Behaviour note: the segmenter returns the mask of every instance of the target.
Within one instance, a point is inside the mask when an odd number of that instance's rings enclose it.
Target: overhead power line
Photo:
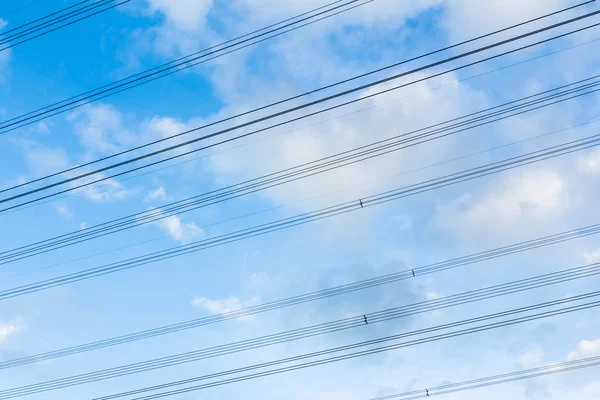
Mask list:
[[[537,34],[599,14],[600,10],[579,17],[568,20],[514,37],[474,50],[439,61],[366,84],[263,117],[174,145],[91,171],[40,187],[17,194],[0,200],[1,204],[84,178],[94,176],[109,170],[142,160],[211,138],[297,111],[375,86],[444,64]],[[358,98],[276,124],[197,149],[179,154],[122,172],[95,180],[79,186],[87,186],[155,165],[199,151],[248,136],[335,109],[365,100],[376,95],[372,94]],[[421,79],[416,80],[378,93],[378,95],[459,70],[487,61],[510,54],[599,26],[600,22],[585,27],[480,60],[470,63]],[[105,158],[70,168],[24,184],[5,189],[5,192],[90,165],[107,158]],[[71,191],[74,189],[68,189],[13,206],[12,208],[18,207]],[[213,123],[195,128],[170,137],[171,138],[194,132],[219,123],[218,121]],[[156,141],[114,155],[121,155],[159,142]]]
[[[398,135],[336,154],[222,188],[116,219],[80,230],[9,250],[0,252],[0,265],[13,262],[129,229],[226,201],[292,182],[356,163],[368,160],[430,141],[442,138],[536,110],[599,91],[600,75],[592,77],[478,111],[463,116]]]
[[[600,356],[564,362],[551,364],[540,367],[498,375],[455,383],[397,394],[373,398],[370,400],[411,400],[422,399],[487,387],[556,374],[588,368],[600,366]]]
[[[596,300],[590,302],[562,308],[557,308],[537,313],[530,313],[536,310],[542,310],[573,302],[578,302],[588,299],[596,299],[600,292],[594,292],[586,294],[567,298],[468,319],[357,343],[252,365],[191,378],[142,388],[95,398],[94,400],[110,400],[126,397],[136,400],[147,400],[167,397],[214,387],[307,368],[414,346],[438,341],[518,324],[550,317],[594,308],[600,306],[600,301]],[[404,338],[425,334],[435,333],[436,334],[398,343],[392,343]],[[190,384],[194,385],[176,389],[135,397],[142,394]],[[237,375],[223,380],[213,380],[224,376]],[[518,315],[524,313],[530,314],[510,319],[506,317]],[[247,375],[240,375],[253,370],[260,371]],[[298,363],[295,362],[319,358],[320,359]],[[202,384],[195,383],[209,380],[214,381]],[[337,353],[343,353],[327,358],[323,357]],[[372,347],[367,349],[351,352],[365,347]],[[374,346],[389,343],[393,342],[379,347]],[[464,326],[468,328],[455,329]],[[266,368],[280,366],[272,369]]]
[[[16,28],[5,31],[0,34],[0,52],[30,41],[34,39],[71,25],[112,9],[131,1],[127,0],[116,2],[118,0],[102,0],[85,6],[36,25],[33,23],[47,18],[52,15],[58,14],[66,10],[87,2],[87,1],[82,2],[62,10]],[[23,28],[33,24],[34,26],[24,29]],[[1,36],[12,33],[6,37]],[[82,17],[74,18],[82,15]]]
[[[329,7],[336,6],[344,1],[336,1],[326,5],[238,37],[147,70],[100,87],[49,105],[10,119],[0,122],[0,132],[6,132],[35,123],[47,118],[136,87],[197,65],[220,56],[216,54],[248,42],[252,45],[258,43],[251,41],[305,21],[306,19],[299,21],[294,20],[322,10],[327,9],[315,16],[330,12]],[[299,95],[246,112],[227,119],[229,120],[243,116],[308,95],[312,94],[413,61],[458,47],[499,33],[572,10],[591,3],[595,0],[592,0],[548,14],[483,35],[394,64]],[[356,1],[349,1],[338,7],[346,7]],[[359,4],[364,5],[371,1],[367,1]],[[283,24],[286,26],[271,29]],[[355,7],[351,8],[339,11],[344,12]],[[316,17],[311,15],[308,19]]]
[[[53,380],[0,391],[0,400],[29,395],[135,374],[240,352],[327,334],[363,327],[410,316],[490,299],[594,276],[600,274],[600,263],[588,265],[476,290],[441,298],[347,318],[241,341],[149,360]]]
[[[27,9],[43,2],[47,0],[38,0],[31,3],[25,5],[16,9],[14,9],[10,11],[6,11],[4,14],[0,14],[0,18],[4,18],[8,16],[21,11]]]
[[[0,369],[10,368],[56,358],[122,344],[194,328],[289,307],[384,285],[421,276],[457,268],[506,256],[582,238],[600,233],[600,223],[576,229],[473,254],[412,269],[389,274],[330,288],[257,305],[221,314],[204,317],[115,337],[56,350],[11,360],[0,362]]]
[[[184,245],[73,273],[13,288],[0,291],[0,300],[2,300],[59,286],[153,263],[265,234],[270,233],[340,215],[410,196],[501,172],[594,147],[600,145],[600,134],[572,141],[488,164],[377,194],[287,218],[202,240]]]

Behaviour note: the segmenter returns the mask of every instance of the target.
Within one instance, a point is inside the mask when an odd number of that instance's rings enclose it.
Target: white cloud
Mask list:
[[[55,207],[59,215],[63,218],[69,220],[73,218],[73,214],[69,208],[66,205],[62,204],[55,204]]]
[[[146,201],[159,200],[165,200],[167,199],[166,190],[162,186],[150,191],[149,191],[147,195],[146,196]]]
[[[148,12],[153,13],[158,13],[163,14],[166,24],[181,30],[192,31],[197,31],[203,28],[206,22],[207,15],[212,6],[212,0],[147,0],[148,6]]]
[[[87,228],[88,226],[88,224],[84,222],[80,223],[80,229],[83,230]]]
[[[123,200],[136,193],[137,189],[129,189],[119,182],[111,178],[93,185],[88,186],[78,190],[77,193],[95,202],[102,202]],[[89,182],[95,181],[103,178],[104,174],[98,174],[73,182],[71,186],[74,187]]]
[[[93,105],[87,105],[67,115],[67,120],[73,124],[75,132],[79,137],[82,144],[93,154],[100,154],[113,153],[127,147],[130,147],[138,141],[136,134],[125,127],[125,116],[112,105],[98,103]]]
[[[190,303],[192,306],[201,308],[213,314],[222,314],[246,308],[257,304],[261,300],[258,298],[253,298],[246,302],[242,302],[236,296],[231,296],[225,299],[221,300],[212,299],[205,297],[194,296]],[[252,319],[252,316],[247,316],[238,319],[242,320],[248,320]]]
[[[592,174],[596,174],[600,173],[600,148],[591,153],[578,159],[577,163],[580,170],[584,172]]]
[[[6,323],[0,323],[0,344],[3,344],[10,336],[14,334],[19,330],[19,326],[18,322],[8,322]]]
[[[509,177],[500,182],[497,181],[484,193],[474,195],[469,193],[447,204],[440,205],[434,218],[438,226],[448,231],[458,231],[464,236],[481,239],[493,236],[491,240],[512,230],[517,223],[521,224],[526,222],[537,223],[546,222],[553,218],[559,218],[562,211],[566,210],[568,200],[566,188],[566,183],[561,175],[552,171],[539,170],[522,172]],[[491,225],[494,229],[490,230]]]
[[[600,262],[600,250],[596,251],[588,252],[583,253],[583,257],[586,263],[589,264]]]
[[[268,273],[264,272],[259,272],[261,273],[256,273],[252,275],[250,279],[252,284],[257,285],[265,284],[269,281],[270,277]]]
[[[154,225],[164,230],[175,240],[183,244],[185,244],[200,238],[204,235],[204,230],[199,227],[194,223],[185,223],[177,216],[169,216],[169,217],[153,222]]]
[[[533,368],[542,365],[542,361],[544,354],[542,347],[536,346],[534,348],[522,354],[518,357],[518,361],[521,367],[525,369]]]
[[[600,356],[600,338],[595,340],[583,340],[578,343],[575,350],[571,352],[567,355],[567,360],[570,361],[578,359],[591,357]]]
[[[438,299],[442,297],[441,294],[440,294],[434,290],[430,290],[425,293],[425,296],[427,300],[434,300]]]

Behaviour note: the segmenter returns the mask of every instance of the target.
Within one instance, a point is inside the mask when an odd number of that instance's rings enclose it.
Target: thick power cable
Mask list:
[[[580,279],[596,276],[600,273],[600,263],[584,266],[556,272],[481,289],[441,298],[371,313],[367,313],[343,319],[232,343],[188,352],[78,375],[0,391],[0,400],[85,384],[182,364],[265,347],[331,333],[362,327],[424,313],[448,308],[522,292]]]
[[[419,129],[313,161],[305,163],[273,173],[171,203],[149,210],[136,213],[84,229],[9,250],[0,252],[0,265],[30,257],[157,221],[168,217],[219,203],[270,188],[302,179],[386,154],[419,144],[410,142],[433,136],[437,139],[462,132],[518,115],[552,105],[584,95],[597,92],[600,80],[592,81],[600,75],[530,96],[496,106],[424,128]],[[519,102],[540,96],[547,93],[554,93],[549,96],[539,98],[533,101],[515,105]],[[472,116],[478,116],[469,120],[453,123]],[[424,131],[417,136],[406,138],[404,137]],[[555,91],[569,87],[569,90],[557,93]],[[576,83],[585,83],[581,86],[573,88]],[[489,114],[481,113],[495,111]]]
[[[540,33],[587,18],[600,14],[600,10],[571,19],[514,37],[474,50],[382,79],[363,85],[298,106],[209,134],[123,161],[47,185],[12,196],[0,200],[0,204],[83,178],[95,175],[108,170],[135,162],[185,146],[262,122],[340,97],[367,89],[374,86],[441,65]],[[509,51],[486,58],[473,63],[466,64],[426,78],[413,81],[379,93],[380,94],[421,82],[431,78],[459,70],[545,43],[599,26],[600,22]],[[255,131],[219,142],[221,144],[310,117],[315,115],[374,97],[372,94],[305,115]],[[154,165],[218,145],[214,144],[202,148],[187,152],[117,174],[88,183],[88,185],[92,184]],[[90,165],[87,163],[38,179],[38,181]],[[171,137],[175,137],[197,131],[218,123],[217,122],[191,129]],[[158,142],[153,142],[136,148],[127,151],[137,150]],[[54,196],[65,192],[59,192],[50,196]],[[3,191],[13,190],[15,186]],[[33,201],[38,201],[48,197],[44,197]]]
[[[0,123],[0,131],[15,125],[25,122],[25,125],[20,125],[12,129],[5,130],[5,132],[28,125],[92,102],[129,89],[127,87],[114,93],[109,92],[165,72],[168,73],[157,78],[163,77],[198,64],[205,61],[195,62],[198,60],[214,53],[205,53],[215,49],[294,19],[336,4],[341,2],[337,1],[310,11],[239,37],[180,58],[145,71],[50,105],[4,121]],[[403,64],[436,54],[500,33],[540,20],[566,12],[591,3],[596,0],[592,0],[523,22],[486,34],[397,63],[384,67],[298,95],[245,112],[220,121],[222,122],[243,116],[306,96],[361,78],[399,66]],[[92,162],[94,163],[126,153],[134,149],[115,154]],[[133,86],[134,87],[156,80],[152,79]],[[103,97],[91,99],[99,95]],[[43,116],[51,112],[51,115]],[[26,122],[34,118],[34,121]],[[65,107],[69,109],[61,110]]]
[[[403,198],[490,175],[591,148],[597,147],[600,143],[600,134],[547,148],[473,168],[374,195],[328,207],[318,210],[271,222],[164,250],[93,268],[13,288],[0,291],[0,300],[6,299],[108,274],[133,268],[231,243],[309,223],[314,222]]]
[[[594,308],[600,306],[600,301],[595,300],[587,303],[532,314],[452,331],[440,333],[411,340],[353,352],[349,351],[366,347],[397,341],[408,337],[442,331],[521,314],[569,303],[574,300],[567,298],[468,319],[357,343],[248,366],[142,388],[96,398],[93,400],[109,400],[137,395],[232,375],[237,375],[243,373],[325,356],[337,353],[343,353],[335,356],[257,372],[252,374],[237,376],[223,380],[206,383],[133,398],[131,400],[147,400],[161,398],[247,380],[341,361],[437,341],[541,319]],[[574,297],[577,302],[587,299],[596,299],[600,292],[592,292]]]

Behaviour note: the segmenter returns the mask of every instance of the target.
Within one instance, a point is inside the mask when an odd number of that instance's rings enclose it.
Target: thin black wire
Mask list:
[[[227,41],[173,61],[142,72],[78,95],[4,121],[0,123],[0,135],[80,107],[142,85],[215,59],[252,46],[324,20],[373,2],[374,0],[368,0],[344,9],[342,8],[362,0],[351,0],[344,4],[316,14],[257,35],[248,39],[243,38],[319,10],[340,2],[336,1],[327,6],[323,6],[289,19]],[[193,56],[197,56],[186,61],[184,60]],[[236,43],[228,44],[238,40],[242,40]]]
[[[11,29],[6,31],[0,32],[0,37],[8,33],[13,32],[16,30],[19,30],[23,28],[36,23],[43,20],[64,12],[71,9],[79,6],[92,0],[85,0],[78,3],[76,3],[70,6],[51,13],[43,16],[39,18],[28,22],[24,24]],[[25,8],[31,6],[40,2],[39,0],[37,3],[33,3],[28,6],[22,7]]]
[[[456,268],[552,245],[593,235],[600,233],[600,223],[580,228],[510,245],[424,266],[410,270],[402,271],[300,295],[289,297],[284,299],[261,304],[217,315],[209,316],[115,337],[16,359],[0,362],[0,369],[33,363],[38,361],[55,358],[143,339],[207,325],[241,317],[248,316],[344,294],[392,283],[411,278]]]
[[[535,368],[508,373],[482,378],[450,384],[403,393],[373,398],[370,400],[388,400],[392,399],[405,400],[410,400],[436,396],[469,390],[501,384],[553,374],[565,372],[600,365],[600,356],[559,363],[557,363]]]
[[[138,397],[132,400],[147,400],[165,397],[260,377],[277,374],[340,361],[379,353],[436,341],[499,328],[558,315],[594,308],[600,306],[600,300],[588,303],[547,311],[506,320],[438,334],[431,336],[336,356],[322,359],[231,378],[219,381]],[[305,354],[220,372],[143,388],[96,398],[93,400],[110,400],[192,383],[269,367],[308,359],[398,340],[407,337],[445,330],[541,309],[571,302],[570,298],[553,301],[482,316],[399,334]],[[599,296],[600,292],[593,292],[584,295],[576,296],[576,301]]]
[[[595,76],[578,82],[588,82],[585,86],[558,93],[507,109],[458,123],[410,138],[394,142],[390,141],[415,133],[446,124],[488,111],[504,107],[526,99],[574,85],[574,83],[490,108],[428,127],[406,133],[340,153],[309,162],[236,184],[232,185],[145,211],[136,213],[78,231],[65,234],[10,250],[0,252],[0,265],[5,264],[118,232],[163,219],[179,213],[187,212],[291,182],[321,173],[403,149],[423,143],[406,144],[429,136],[451,132],[434,138],[436,139],[461,132],[538,109],[538,107],[499,118],[486,121],[483,119],[495,117],[553,99],[597,86],[600,82],[589,82]],[[596,90],[545,104],[541,107],[548,106],[597,91]],[[479,124],[467,126],[475,123]]]
[[[117,0],[100,0],[100,1],[87,5],[81,8],[47,21],[41,23],[26,29],[22,31],[16,32],[6,37],[0,38],[0,46],[8,43],[12,40],[22,38],[31,34],[58,24],[72,18]],[[6,35],[9,31],[5,31],[0,34],[0,36]],[[11,31],[17,30],[16,28]]]
[[[36,5],[45,1],[47,0],[38,0],[36,1],[28,4],[19,8],[11,10],[1,15],[0,14],[0,18],[4,18],[8,16],[26,9]]]
[[[564,25],[600,14],[600,10],[592,13],[587,14],[536,30],[452,57],[364,85],[329,96],[286,110],[260,118],[223,130],[159,150],[90,172],[30,191],[22,193],[15,197],[11,197],[0,200],[0,203],[8,201],[59,185],[89,176],[130,163],[187,145],[274,118],[343,96],[412,74],[487,50]],[[447,71],[446,73],[458,70],[544,43],[598,26],[599,24],[595,24],[564,34],[560,35],[526,46],[488,58]],[[100,159],[65,170],[21,185],[3,189],[7,191],[28,184],[52,177],[120,155],[158,143],[164,140],[160,140]],[[363,100],[370,97],[366,96],[361,98],[286,122],[288,123]],[[222,120],[192,129],[170,137],[171,138],[194,132],[227,120]],[[281,123],[265,129],[269,129],[286,124]],[[243,135],[229,140],[233,140],[249,135]],[[413,84],[423,80],[419,80],[411,83]],[[242,114],[230,118],[237,118]],[[407,84],[399,87],[409,86]],[[155,164],[148,164],[147,167]]]
[[[270,139],[292,132],[304,129],[352,115],[371,109],[383,106],[399,100],[411,97],[410,95],[403,97],[397,98],[388,102],[380,103],[355,111],[350,112],[342,115],[319,121],[315,123],[280,133],[276,135],[226,149],[218,152],[208,153],[204,155],[151,170],[127,177],[119,180],[114,180],[117,182],[123,182],[153,173],[159,172],[169,168],[177,167],[183,164],[188,163],[213,155],[229,151],[233,149],[239,148],[265,140]],[[533,57],[514,63],[498,68],[464,78],[458,79],[442,85],[429,89],[424,89],[427,91],[443,88],[451,83],[463,82],[469,80],[527,63],[528,62],[554,55],[596,42],[600,40],[599,38],[586,41],[538,56]],[[68,194],[64,195],[54,199],[50,199],[13,210],[7,213],[19,212],[18,211],[49,203],[61,199],[65,199],[81,192],[76,190]],[[506,145],[494,147],[489,149],[490,151],[522,142],[518,141]],[[478,154],[480,153],[474,153],[462,157],[442,162],[441,164]],[[585,123],[573,126],[572,128],[579,127],[596,121],[592,120]],[[107,186],[107,184],[101,184],[94,187],[99,188]],[[543,135],[543,136],[563,131],[559,130]],[[528,141],[532,139],[525,139],[522,141]],[[441,165],[438,163],[430,166]]]
[[[109,176],[72,187],[67,189],[1,209],[0,212],[4,212],[18,208],[101,182],[162,163],[242,138],[297,121],[370,98],[404,87],[455,71],[528,48],[562,37],[600,25],[600,22],[592,25],[564,34],[484,59],[404,84],[376,93],[371,94],[314,112],[244,134],[189,151],[180,153],[176,155]],[[107,170],[159,154],[183,146],[234,130],[255,123],[256,121],[246,123],[176,145],[109,166],[39,188],[0,200],[0,204],[6,202],[54,187],[66,183],[100,173]],[[342,94],[337,94],[329,97],[336,97]],[[433,64],[419,69],[426,69]],[[263,118],[270,119],[274,115]],[[416,72],[413,70],[405,74]],[[306,104],[298,107],[304,108]],[[385,79],[397,79],[393,77]],[[319,99],[317,103],[325,99]],[[286,113],[291,110],[281,112]]]
[[[220,122],[240,117],[267,108],[280,104],[330,88],[364,77],[413,61],[445,51],[478,40],[500,33],[546,18],[592,3],[594,0],[586,2],[539,17],[502,29],[449,46],[414,58],[397,63],[357,76],[299,95],[239,114],[225,120],[221,120]],[[76,101],[68,104],[61,105],[62,108],[85,100],[89,98],[103,93],[98,93],[88,96],[90,94],[106,88],[140,76],[152,71],[162,68],[213,49],[243,38],[250,35],[297,18],[297,16],[289,19],[239,37],[209,48],[161,65],[101,87],[47,106],[0,123],[0,130],[6,129],[4,124],[56,106],[57,105],[77,99]],[[199,58],[195,58],[179,64],[171,66],[170,68],[176,68],[196,60]],[[302,16],[338,3],[338,1],[300,15]],[[127,153],[121,152],[93,162],[91,164]],[[169,70],[165,69],[143,77],[138,80],[145,79],[159,73]],[[125,85],[136,82],[137,80],[119,85],[109,90],[117,89]],[[32,118],[57,110],[56,107]],[[29,122],[34,123],[46,118],[46,117]],[[96,99],[83,104],[87,104],[100,99]],[[75,168],[79,168],[88,164],[84,164]],[[53,116],[61,113],[61,112],[50,115]],[[117,94],[124,90],[119,90]],[[19,125],[16,129],[24,125]],[[154,142],[149,144],[154,144],[159,142]],[[171,75],[169,73],[163,76]],[[108,97],[107,95],[100,98]],[[70,110],[77,107],[69,108]],[[87,96],[81,99],[82,96]],[[147,81],[149,82],[155,79]]]
[[[451,174],[375,195],[325,208],[315,211],[248,228],[181,246],[176,247],[81,271],[5,290],[0,292],[0,300],[6,299],[108,274],[148,264],[250,238],[313,222],[402,198],[505,171],[590,148],[600,145],[600,134],[518,156]]]
[[[51,29],[27,38],[4,47],[0,48],[0,52],[12,48],[48,34],[81,21],[85,20],[97,15],[115,8],[126,3],[130,2],[132,0],[123,0],[121,2],[82,17]]]
[[[439,310],[521,292],[594,276],[600,274],[600,263],[584,266],[542,275],[481,289],[474,290],[438,299],[431,300],[371,313],[363,314],[343,319],[246,340],[183,353],[78,375],[0,391],[0,399],[5,399],[32,394],[119,377],[201,360],[298,340],[302,339],[370,325],[428,312]]]

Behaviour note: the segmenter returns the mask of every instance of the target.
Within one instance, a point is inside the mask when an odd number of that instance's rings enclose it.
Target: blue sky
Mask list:
[[[0,361],[124,334],[313,291],[589,225],[599,221],[600,151],[593,149],[463,184],[422,194],[369,209],[95,279],[3,301],[0,310]],[[358,9],[239,52],[0,137],[0,186],[9,186],[193,127],[574,4],[570,1],[379,0]],[[177,200],[598,74],[600,30],[596,28],[552,43],[454,73],[183,159],[186,163],[123,181],[115,181],[34,207],[0,215],[2,249],[9,249]],[[587,122],[600,116],[596,94],[317,176],[86,243],[3,266],[0,270],[0,286],[5,289],[183,244],[391,189],[597,133],[599,122],[493,151],[484,150]],[[321,5],[323,0],[294,1],[288,4],[274,0],[133,0],[129,4],[0,54],[0,120],[5,120]],[[253,399],[289,398],[362,399],[600,354],[600,322],[597,311],[591,310],[475,335],[173,397],[180,400],[228,398]],[[0,377],[1,389],[44,381],[393,307],[600,261],[600,241],[592,237],[322,301],[128,344],[3,371]],[[358,329],[29,397],[40,399],[84,399],[330,347],[595,290],[598,278],[588,279]],[[477,395],[491,399],[572,399],[600,397],[600,382],[594,369],[443,397],[452,400]],[[4,30],[74,2],[49,0],[0,20]],[[24,0],[1,6],[0,15],[29,1]],[[433,167],[428,166],[477,152],[481,154]],[[495,70],[559,50],[563,51],[500,70]],[[492,51],[436,70],[477,60]],[[264,210],[254,216],[221,223],[229,219]],[[382,78],[400,69],[376,75]]]

